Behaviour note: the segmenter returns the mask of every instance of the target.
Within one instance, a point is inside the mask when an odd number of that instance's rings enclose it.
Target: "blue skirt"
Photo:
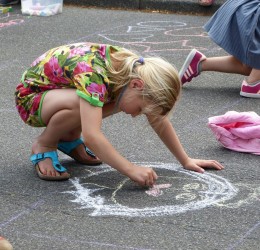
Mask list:
[[[222,48],[229,54],[234,56],[240,61],[245,64],[253,68],[260,69],[260,0],[229,0],[224,3],[210,19],[204,27],[208,34],[211,39]]]

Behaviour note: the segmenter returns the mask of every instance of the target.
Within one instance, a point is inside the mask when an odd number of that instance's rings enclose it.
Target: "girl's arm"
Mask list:
[[[86,101],[80,97],[80,115],[81,119],[82,129],[83,136],[85,140],[86,146],[90,148],[101,160],[117,170],[131,179],[141,185],[152,186],[157,178],[156,174],[151,168],[141,167],[134,164],[130,162],[118,153],[110,143],[104,135],[101,130],[102,118],[102,108],[93,106]]]
[[[147,115],[148,120],[150,124],[160,138],[185,169],[191,170],[202,173],[204,172],[204,168],[214,168],[220,170],[224,168],[219,162],[213,160],[209,160],[193,159],[188,156],[183,148],[173,127],[168,117],[159,118],[155,118]]]

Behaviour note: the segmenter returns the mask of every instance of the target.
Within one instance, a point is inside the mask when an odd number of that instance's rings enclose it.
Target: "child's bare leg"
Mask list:
[[[251,73],[250,74],[247,78],[247,83],[255,83],[260,81],[260,69],[252,69]]]
[[[247,76],[250,75],[252,68],[249,67],[243,64],[233,56],[223,56],[221,57],[211,57],[207,58],[201,62],[201,71],[214,71],[228,73],[232,73],[239,74]]]
[[[32,154],[41,153],[56,150],[58,142],[64,138],[70,139],[66,136],[71,133],[75,135],[80,134],[79,130],[80,126],[79,98],[76,94],[76,91],[72,89],[60,89],[58,90],[52,90],[48,92],[45,96],[43,101],[41,114],[43,122],[48,125],[47,126],[40,136],[36,140],[33,144],[32,149]],[[59,173],[53,168],[51,160],[48,157],[47,159],[39,162],[39,167],[41,172],[45,175],[52,176],[56,176],[66,174],[64,173]]]

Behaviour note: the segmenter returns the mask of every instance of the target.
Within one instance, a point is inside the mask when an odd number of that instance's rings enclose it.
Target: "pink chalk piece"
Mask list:
[[[171,184],[160,184],[158,185],[152,185],[154,186],[148,189],[150,190],[145,191],[145,193],[151,196],[157,197],[162,195],[163,193],[163,191],[159,189],[164,189],[168,188],[172,186]]]

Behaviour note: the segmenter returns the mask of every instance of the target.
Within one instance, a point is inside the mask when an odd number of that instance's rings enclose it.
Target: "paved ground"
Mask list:
[[[13,93],[22,73],[33,60],[48,49],[65,43],[86,41],[108,43],[119,45],[136,50],[144,55],[158,55],[164,57],[179,68],[190,50],[197,47],[209,56],[226,54],[221,49],[211,42],[203,31],[202,27],[209,17],[197,16],[79,8],[65,6],[62,14],[50,17],[29,17],[21,15],[18,7],[9,15],[0,15],[0,73],[2,85],[0,93],[0,136],[2,146],[0,150],[0,235],[7,237],[17,250],[82,249],[203,249],[207,250],[224,249],[255,250],[259,249],[260,227],[260,179],[259,156],[234,152],[221,147],[207,127],[207,117],[220,115],[230,110],[260,112],[259,100],[242,98],[238,95],[242,76],[211,73],[204,73],[192,83],[184,87],[182,97],[176,108],[172,121],[188,154],[193,157],[212,158],[222,162],[226,166],[224,171],[209,171],[202,175],[182,170],[178,163],[167,151],[142,118],[132,119],[122,114],[117,115],[104,121],[104,132],[118,150],[130,160],[153,166],[160,177],[157,190],[145,190],[138,187],[105,165],[98,167],[79,166],[60,153],[63,164],[68,167],[74,177],[69,181],[60,183],[46,182],[38,179],[29,160],[31,142],[39,133],[41,129],[33,129],[23,124],[15,111]]]

